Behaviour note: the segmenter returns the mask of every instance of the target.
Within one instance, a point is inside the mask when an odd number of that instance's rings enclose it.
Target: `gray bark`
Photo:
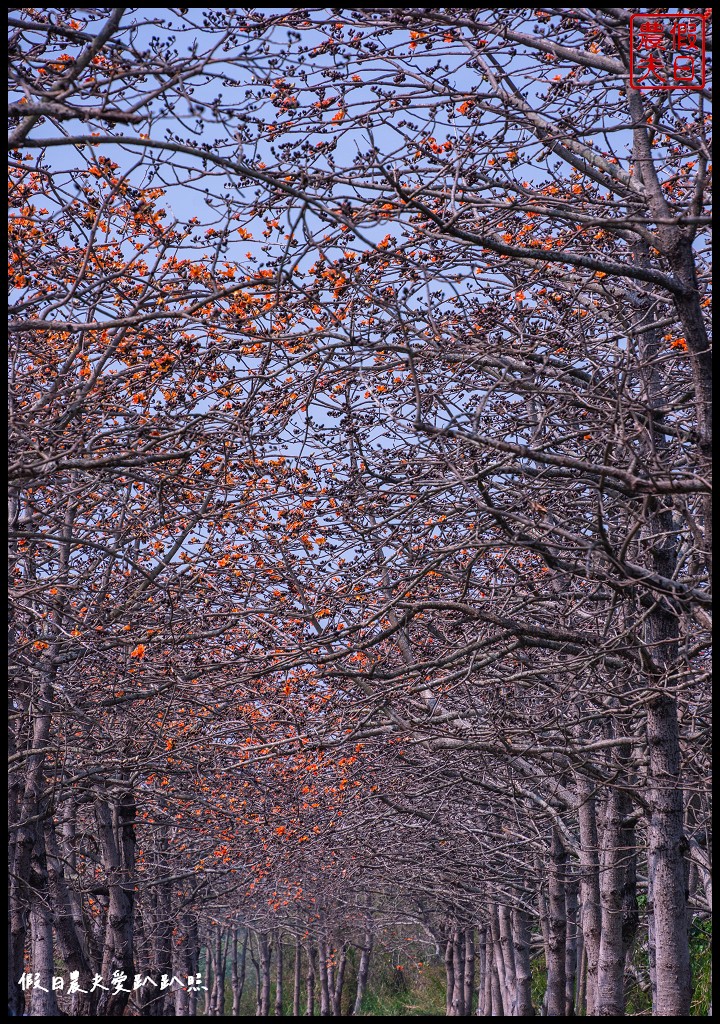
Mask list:
[[[30,909],[28,895],[31,891],[30,879],[32,854],[37,838],[37,816],[40,808],[45,760],[45,753],[50,733],[51,715],[39,710],[35,711],[32,732],[29,742],[34,753],[29,755],[25,763],[24,788],[19,796],[21,783],[17,783],[18,795],[11,810],[10,819],[21,823],[15,834],[14,842],[11,848],[14,856],[10,881],[10,944],[9,1009],[15,1015],[22,1015],[24,1008],[24,998],[18,982],[23,973],[28,919]],[[49,707],[53,699],[53,681],[57,668],[52,664],[40,689],[38,707]]]
[[[361,1011],[362,1003],[367,987],[369,973],[370,961],[373,944],[373,936],[372,932],[368,930],[365,935],[364,943],[361,952],[358,969],[357,986],[355,1000],[352,1013],[356,1015]]]
[[[535,1015],[531,994],[530,927],[530,922],[527,912],[522,909],[515,909],[512,914],[512,931],[516,980],[516,1016],[523,1017]]]
[[[494,960],[492,936],[489,926],[485,927],[485,945],[486,949],[485,956],[483,1002],[483,1016],[489,1016],[493,1015],[493,998],[494,984],[493,980],[494,970]]]
[[[517,1009],[518,994],[517,989],[517,978],[511,908],[504,906],[500,906],[498,912],[500,944],[504,968],[505,986],[507,1001],[505,1008],[506,1015],[513,1016],[519,1015]]]
[[[270,1010],[271,978],[271,959],[272,951],[266,933],[258,933],[259,959],[259,966],[260,970],[259,981],[260,985],[258,1003],[258,1016],[270,1016]]]
[[[601,905],[601,933],[598,963],[596,1016],[624,1016],[624,982],[625,952],[622,940],[624,873],[624,852],[622,848],[622,822],[626,806],[619,789],[610,788],[607,795],[601,834],[601,868],[600,883]]]
[[[194,973],[191,968],[188,928],[188,921],[187,916],[183,916],[181,923],[181,940],[175,948],[173,973],[182,977]],[[184,987],[177,986],[174,992],[174,1016],[190,1016],[190,999],[188,991]]]
[[[567,928],[566,932],[565,1003],[567,1016],[574,1016],[577,975],[578,931],[578,882],[576,876],[568,866],[565,888]]]
[[[276,938],[276,959],[275,963],[276,969],[275,1004],[275,1016],[283,1016],[283,953],[281,937],[281,933],[278,932]]]
[[[183,919],[185,926],[185,931],[187,938],[186,962],[189,966],[188,974],[194,974],[198,973],[200,948],[198,932],[197,919],[191,915],[185,915]],[[197,1016],[197,991],[188,992],[188,1016]]]
[[[512,993],[509,988],[506,973],[506,968],[501,941],[499,915],[497,906],[495,905],[491,908],[490,923],[495,970],[498,980],[503,1015],[513,1015],[512,1004]],[[492,1014],[496,1015],[495,1008]]]
[[[687,904],[685,889],[684,856],[687,846],[683,831],[683,799],[680,778],[680,750],[676,703],[670,696],[663,695],[656,698],[647,711],[647,723],[652,783],[649,834],[649,872],[652,878],[656,989],[656,1001],[653,1010],[655,1016],[689,1016],[691,993],[690,961],[686,926]]]
[[[491,992],[491,997],[490,1002],[491,1010],[490,1015],[495,1016],[505,1016],[501,986],[501,982],[498,970],[498,957],[495,951],[496,942],[493,940],[488,939],[488,947],[491,951],[492,957],[492,961],[490,966]]]
[[[645,710],[649,753],[649,788],[648,871],[652,879],[656,984],[653,1014],[663,1016],[688,1016],[691,997],[690,957],[685,924],[687,912],[684,860],[686,847],[677,700],[666,691],[667,677],[678,657],[678,616],[669,604],[658,601],[645,619],[643,651],[648,687],[654,693]],[[700,462],[710,466],[712,410],[711,390],[712,372],[711,353],[701,308],[691,239],[676,226],[660,229],[673,272],[685,287],[685,292],[674,294],[675,307],[683,325],[694,379],[696,419]],[[671,506],[661,497],[648,498],[645,531],[649,546],[649,570],[670,579],[676,572],[678,553]],[[657,454],[667,447],[662,427],[666,397],[658,363],[660,348],[659,330],[640,334],[646,403],[653,414],[647,443]],[[628,99],[634,124],[634,161],[654,214],[666,206],[653,159],[641,95],[629,89]],[[711,517],[708,497],[704,517],[704,547],[709,566]],[[635,260],[640,264],[649,262],[647,243],[636,243]],[[637,304],[645,313],[648,301],[642,298]]]
[[[578,938],[578,960],[575,1009],[574,1015],[579,1016],[586,1016],[587,970],[587,960],[582,931],[580,931]]]
[[[464,930],[464,982],[463,1015],[467,1016],[472,1014],[472,1007],[475,984],[475,962],[476,958],[475,953],[474,928],[470,927]]]
[[[296,1017],[300,1016],[301,984],[302,949],[299,936],[295,943],[294,969],[293,978],[293,1006],[292,1015]]]
[[[60,953],[68,971],[78,971],[81,977],[88,977],[99,969],[99,963],[91,964],[84,942],[84,931],[81,920],[76,917],[76,901],[68,887],[63,869],[62,856],[58,844],[53,820],[49,818],[45,825],[46,853],[48,876],[54,911],[55,926]],[[73,1016],[94,1016],[97,998],[94,994],[74,993],[72,997],[71,1010]],[[73,863],[69,862],[69,869],[73,870]]]
[[[233,928],[232,941],[231,974],[232,1004],[231,1016],[240,1016],[240,1005],[244,988],[246,973],[246,960],[248,937],[248,930],[243,928],[243,939],[238,960],[238,941],[237,928]]]
[[[331,1006],[333,1015],[337,1016],[341,1016],[342,999],[347,961],[348,943],[343,943],[341,949],[336,973],[334,975],[331,993]]]
[[[314,1016],[315,1012],[315,951],[312,942],[309,942],[307,948],[307,964],[306,987],[306,1016]]]
[[[478,967],[476,1016],[485,1016],[485,992],[486,970],[486,926],[482,923],[478,929],[478,940],[476,950],[476,958]]]
[[[38,839],[32,855],[32,875],[34,883],[30,916],[31,943],[30,948],[30,969],[40,983],[30,988],[30,1016],[55,1016],[59,1015],[55,994],[52,990],[51,980],[54,973],[53,915],[50,906],[48,880],[42,831],[38,830]]]
[[[580,845],[580,892],[581,924],[586,961],[586,968],[584,984],[587,1016],[596,1016],[598,959],[599,955],[601,928],[598,838],[595,789],[588,779],[578,776],[576,781]]]
[[[226,1002],[225,983],[227,964],[227,960],[230,942],[230,935],[218,926],[218,961],[219,967],[216,978],[215,1015],[220,1016],[225,1016]]]
[[[108,880],[109,897],[105,944],[101,974],[109,979],[115,970],[120,970],[131,981],[134,976],[134,942],[133,919],[134,897],[134,853],[135,843],[134,828],[135,806],[132,794],[128,792],[122,795],[112,809],[105,795],[98,795],[94,802],[95,817],[102,854],[103,864]],[[123,1016],[130,992],[102,993],[97,1010],[99,1016]]]
[[[465,967],[463,943],[463,931],[458,923],[455,923],[452,931],[451,948],[453,967],[453,981],[451,1005],[451,1016],[463,1016],[465,1011],[464,1006],[465,972]]]
[[[445,943],[444,961],[446,976],[446,1016],[453,1016],[453,999],[455,988],[455,966],[454,962],[452,932],[451,932]]]
[[[318,968],[320,983],[320,1016],[331,1016],[330,987],[328,973],[328,948],[325,940],[319,940],[318,945]]]
[[[566,918],[565,889],[566,866],[567,856],[556,830],[553,829],[550,858],[548,893],[549,957],[547,967],[547,1016],[564,1016],[566,980],[565,969],[565,952],[567,927]]]

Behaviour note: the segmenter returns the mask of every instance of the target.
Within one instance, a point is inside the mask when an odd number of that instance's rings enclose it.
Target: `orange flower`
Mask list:
[[[138,644],[131,653],[130,657],[138,659],[141,659],[145,656],[146,648],[144,644]]]

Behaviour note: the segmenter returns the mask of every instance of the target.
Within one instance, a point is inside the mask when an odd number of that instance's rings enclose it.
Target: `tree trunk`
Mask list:
[[[358,967],[357,985],[354,1005],[351,1012],[355,1015],[360,1013],[364,996],[367,989],[370,961],[373,944],[373,935],[369,929],[366,933]]]
[[[648,709],[647,716],[651,786],[650,802],[651,810],[648,843],[648,869],[652,878],[656,984],[657,988],[656,1003],[653,1008],[654,1015],[683,1017],[689,1015],[691,992],[690,960],[686,926],[687,905],[685,891],[684,855],[687,845],[683,830],[683,797],[680,779],[680,749],[676,702],[668,696],[658,696]]]
[[[45,825],[46,859],[58,944],[63,961],[68,971],[77,971],[80,977],[85,978],[95,973],[100,964],[91,964],[83,945],[84,929],[78,929],[73,900],[64,875],[62,857],[58,844],[53,820],[49,818]],[[73,1016],[94,1016],[95,1004],[98,996],[88,993],[72,993],[71,1012]],[[72,863],[68,863],[69,870],[73,870]]]
[[[622,845],[625,853],[622,922],[622,939],[624,955],[626,961],[635,939],[639,924],[639,909],[637,889],[637,842],[634,822],[623,829]],[[631,808],[630,798],[626,797],[626,822],[630,816]]]
[[[473,926],[465,929],[464,934],[464,956],[465,960],[464,969],[464,983],[463,1016],[472,1015],[473,998],[475,986],[475,953],[474,930]]]
[[[187,922],[186,930],[187,938],[187,962],[190,968],[188,973],[197,975],[200,961],[200,948],[197,919],[194,915],[190,915],[185,918]],[[188,992],[188,1016],[197,1016],[197,993],[194,989],[192,992]]]
[[[258,933],[260,972],[260,982],[258,1016],[270,1016],[271,977],[271,957],[272,951],[266,933]]]
[[[243,928],[243,938],[239,961],[237,947],[238,941],[237,928],[233,928],[231,968],[232,1008],[231,1016],[240,1016],[240,1005],[244,988],[246,973],[246,960],[248,937],[248,930]]]
[[[674,607],[658,600],[644,620],[644,652],[648,687],[653,693],[646,710],[649,769],[648,773],[650,816],[648,832],[648,872],[652,880],[655,951],[656,997],[652,1013],[659,1016],[688,1016],[691,997],[690,955],[685,924],[687,912],[684,860],[686,846],[677,699],[663,691],[678,659],[679,620]],[[676,226],[665,230],[665,243],[674,272],[686,290],[673,296],[683,327],[694,380],[698,460],[709,467],[711,459],[712,389],[712,356],[701,307],[692,240]],[[675,577],[678,563],[678,544],[671,503],[660,495],[648,497],[644,533],[649,544],[650,570],[666,578]],[[653,414],[649,427],[648,446],[660,454],[668,447],[662,427],[667,394],[658,364],[661,342],[659,329],[639,334],[647,405]],[[634,121],[634,162],[642,177],[655,175],[641,95],[629,89],[628,99]],[[710,496],[706,496],[703,520],[703,542],[709,566],[711,529]],[[649,262],[647,242],[637,244],[635,259],[640,265]],[[645,315],[648,299],[638,301]]]
[[[712,349],[703,314],[695,263],[694,242],[677,226],[674,230],[675,243],[671,257],[674,271],[687,288],[685,295],[676,294],[674,298],[675,306],[682,323],[693,375],[697,430],[697,445],[700,464],[710,468],[712,461],[712,407]],[[703,499],[702,532],[702,542],[708,573],[712,574],[712,494],[706,494]],[[679,992],[684,992],[684,982],[678,978]]]
[[[453,1016],[453,999],[455,987],[455,972],[453,950],[452,932],[450,932],[445,944],[444,960],[446,975],[446,1016]]]
[[[30,928],[31,937],[30,960],[30,969],[39,982],[39,986],[35,985],[30,989],[30,1016],[58,1016],[59,1012],[54,991],[52,989],[52,977],[55,973],[54,962],[53,927],[49,898],[48,881],[43,835],[42,830],[38,829],[38,838],[32,855],[32,869],[33,887],[31,897]]]
[[[536,1015],[532,1003],[531,989],[532,979],[530,953],[530,924],[528,915],[525,910],[518,908],[513,911],[512,918],[512,929],[517,992],[516,1015],[522,1017]]]
[[[255,977],[255,1005],[256,1009],[255,1016],[260,1016],[261,994],[261,977],[259,960],[259,956],[256,958],[253,944],[250,947],[250,955]],[[257,933],[255,933],[255,938],[257,941]]]
[[[328,947],[324,940],[318,941],[318,967],[320,982],[320,1016],[329,1016],[331,1013],[330,996],[330,990],[328,974]]]
[[[623,852],[621,846],[623,808],[619,790],[612,788],[608,791],[601,835],[601,865],[600,884],[601,906],[601,931],[598,963],[596,1016],[624,1016],[624,977],[625,955],[622,940],[622,906],[624,882]]]
[[[206,983],[203,1000],[204,1010],[203,1016],[212,1016],[215,972],[214,956],[211,937],[210,936],[204,944],[205,952],[206,976]]]
[[[492,961],[490,965],[491,993],[490,1003],[492,1016],[505,1016],[500,979],[497,966],[498,962],[498,957],[495,952],[495,948],[496,944],[494,940],[489,943],[489,947],[492,951]]]
[[[500,944],[504,968],[505,982],[505,990],[507,994],[507,1002],[505,1008],[506,1015],[513,1016],[518,1016],[517,1001],[517,980],[511,914],[510,908],[506,906],[500,906],[498,913]]]
[[[477,957],[478,973],[478,980],[476,1010],[476,1016],[486,1016],[485,986],[486,978],[486,926],[482,923],[478,929]]]
[[[219,958],[220,966],[217,983],[216,1015],[221,1016],[225,1016],[226,1006],[226,984],[227,962],[230,945],[230,933],[219,928],[220,937]]]
[[[184,915],[179,926],[174,945],[173,974],[182,977],[194,973],[191,968],[188,927],[189,921]],[[174,991],[174,1016],[190,1016],[190,994],[185,987],[177,986]]]
[[[453,986],[451,1006],[451,1014],[455,1016],[464,1016],[465,1011],[464,1006],[465,970],[463,942],[463,931],[457,922],[453,927],[452,936]]]
[[[576,975],[577,979],[576,986],[574,1016],[585,1016],[587,984],[587,960],[582,929],[578,931],[578,950]]]
[[[542,879],[543,880],[546,869],[539,857],[535,859],[535,867],[536,875],[539,881],[537,892],[538,915],[543,944],[543,950],[546,968],[550,958],[550,934],[547,898]]]
[[[655,919],[652,895],[652,874],[648,863],[647,878],[647,972],[650,977],[650,994],[653,1009],[658,1006],[658,973],[655,969]]]
[[[297,937],[295,943],[294,971],[293,978],[293,1005],[292,1014],[295,1018],[300,1016],[301,986],[301,964],[302,950],[300,938]]]
[[[508,989],[503,953],[500,936],[500,930],[498,908],[494,904],[491,909],[490,922],[495,969],[499,987],[500,1003],[502,1007],[502,1015],[512,1015],[511,1007],[512,997]],[[493,994],[493,1015],[498,1015],[496,1005],[495,994]]]
[[[11,804],[9,820],[21,825],[14,833],[14,841],[11,847],[14,856],[10,881],[10,949],[9,953],[10,973],[8,979],[9,1010],[15,1015],[22,1016],[25,1008],[24,995],[18,982],[25,969],[25,947],[26,943],[32,854],[37,838],[37,821],[43,787],[45,755],[50,732],[51,715],[39,708],[50,708],[54,700],[53,683],[58,668],[51,659],[49,666],[39,687],[38,706],[30,705],[28,709],[33,715],[32,735],[26,739],[33,752],[26,758],[23,783],[17,778],[11,787]],[[51,657],[55,644],[51,646],[47,653]]]
[[[347,961],[348,943],[343,943],[341,948],[340,957],[338,964],[333,987],[331,994],[332,1008],[333,1015],[338,1016],[342,1016],[342,998],[346,968]]]
[[[101,974],[108,979],[118,969],[131,983],[134,976],[134,943],[133,920],[134,896],[134,830],[135,804],[130,792],[121,795],[120,802],[111,809],[104,795],[98,795],[93,803],[104,868],[108,879],[109,899],[107,918],[106,940]],[[130,995],[129,991],[102,993],[97,1010],[99,1016],[123,1016]]]
[[[315,951],[312,942],[309,942],[307,948],[307,964],[306,987],[306,1016],[314,1016],[315,1012]]]
[[[567,931],[565,901],[566,853],[557,831],[553,829],[550,858],[548,893],[549,957],[547,967],[547,1016],[565,1016],[565,948]]]
[[[595,790],[593,784],[582,775],[576,778],[580,847],[580,892],[581,924],[586,961],[585,987],[586,1016],[596,1016],[597,986],[597,976],[601,929],[598,839]]]
[[[568,865],[565,886],[567,931],[566,931],[565,1004],[565,1016],[574,1016],[577,975],[578,923],[578,885],[577,878]]]
[[[168,858],[169,843],[167,825],[161,822],[156,840],[155,855],[155,866],[159,883],[153,887],[154,926],[152,940],[152,945],[154,949],[153,962],[148,973],[158,984],[163,973],[172,976],[172,928],[173,916],[171,884],[166,880],[171,873]],[[172,990],[161,991],[148,986],[146,997],[150,1004],[151,1015],[162,1016],[168,1015],[170,1006],[174,1004],[174,994]]]
[[[490,927],[486,926],[485,933],[486,947],[485,966],[484,970],[485,978],[483,999],[484,1005],[484,1015],[487,1016],[497,1015],[494,1010],[493,1002],[494,996],[494,957],[492,937]]]
[[[281,933],[278,931],[276,938],[276,976],[275,999],[275,1016],[283,1016],[283,954]]]
[[[209,976],[207,986],[207,991],[205,996],[206,1016],[215,1016],[217,990],[218,960],[218,953],[216,945],[214,928],[211,928],[206,943],[207,960],[209,971]]]

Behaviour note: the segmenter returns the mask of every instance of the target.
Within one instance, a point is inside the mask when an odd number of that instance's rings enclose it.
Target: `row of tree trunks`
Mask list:
[[[544,951],[547,983],[543,1001],[538,1010],[543,1016],[624,1016],[626,961],[638,928],[635,822],[626,784],[630,747],[622,742],[613,748],[608,765],[614,769],[615,786],[605,788],[600,796],[589,780],[577,777],[579,844],[571,852],[559,830],[552,829],[546,865],[537,860],[536,868],[547,879],[545,892],[541,887],[537,918]],[[447,924],[442,934],[446,975],[446,1012],[448,1016],[530,1016],[535,1013],[531,996],[531,915],[523,904],[491,905],[477,930],[454,921]],[[476,1011],[473,1007],[473,993],[477,991]]]
[[[472,929],[466,929],[465,948],[467,952],[471,947],[478,952],[472,969],[477,968],[477,1002],[473,1005],[472,999],[466,1000],[463,1008],[464,1015],[493,1016],[533,1016],[534,1012],[531,996],[530,940],[530,919],[526,910],[501,905],[490,907],[489,922],[479,926],[476,947]]]
[[[318,969],[320,981],[320,1016],[340,1016],[347,958],[349,943],[343,943],[339,953],[339,958],[335,961],[335,952],[323,938],[318,943]]]
[[[193,939],[186,920],[174,968],[176,975],[197,973],[199,963],[205,963],[203,1016],[226,1016],[225,982],[229,972],[232,997],[232,1016],[240,1016],[246,977],[246,965],[248,952],[255,972],[255,1016],[262,1016],[284,1016],[286,960],[281,933],[254,932],[248,929],[214,927],[198,946],[196,926]],[[344,1004],[350,943],[344,942],[337,950],[323,937],[317,943],[309,942],[304,946],[298,936],[294,941],[291,1016],[324,1016],[348,1016],[358,1013],[367,989],[374,934],[368,930],[365,934],[359,957],[356,989],[348,1004]],[[194,1015],[190,1010],[190,993],[181,990],[175,993],[175,1015]],[[303,963],[305,968],[305,989],[303,1001]]]
[[[587,793],[581,815],[581,842],[579,875],[569,864],[566,853],[556,832],[551,845],[547,904],[542,900],[540,909],[547,968],[547,986],[542,1012],[549,1016],[618,1016],[624,1014],[624,988],[626,960],[637,930],[638,921],[634,827],[624,791],[619,787],[610,791],[604,802],[602,827],[598,831],[595,796]]]
[[[136,938],[141,923],[134,900],[135,850],[135,803],[131,788],[124,788],[122,779],[112,792],[99,787],[92,798],[98,841],[98,859],[102,873],[94,890],[103,917],[88,925],[83,922],[77,897],[67,882],[66,871],[75,871],[75,802],[70,800],[60,807],[59,825],[51,815],[44,816],[38,801],[36,819],[19,831],[13,851],[16,870],[11,887],[11,955],[23,950],[29,924],[30,938],[30,960],[34,973],[46,979],[55,974],[56,955],[79,977],[98,975],[109,979],[115,971],[132,980],[135,972]],[[124,986],[125,991],[79,991],[72,995],[71,1010],[73,1015],[123,1016],[131,992]],[[29,1013],[40,1016],[60,1016],[55,993],[34,985],[30,991]],[[17,984],[25,965],[20,957],[18,974],[11,979],[9,1009],[13,1016],[23,1014],[22,988]],[[156,964],[170,964],[169,936],[162,928],[153,932],[162,941],[151,959]],[[26,789],[26,806],[30,800]]]

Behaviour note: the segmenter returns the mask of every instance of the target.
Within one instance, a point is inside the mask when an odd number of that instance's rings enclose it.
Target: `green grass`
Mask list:
[[[531,961],[531,999],[537,1013],[542,1004],[544,998],[547,982],[547,973],[544,952],[539,952]]]
[[[445,970],[442,964],[432,963],[426,964],[421,968],[406,965],[401,972],[392,963],[376,961],[371,967],[370,990],[366,993],[359,1016],[444,1016],[446,1004],[445,991]]]
[[[691,1016],[707,1016],[712,996],[712,920],[701,921],[696,918],[692,927],[690,943],[691,960],[693,980],[693,996],[691,1006]]]

